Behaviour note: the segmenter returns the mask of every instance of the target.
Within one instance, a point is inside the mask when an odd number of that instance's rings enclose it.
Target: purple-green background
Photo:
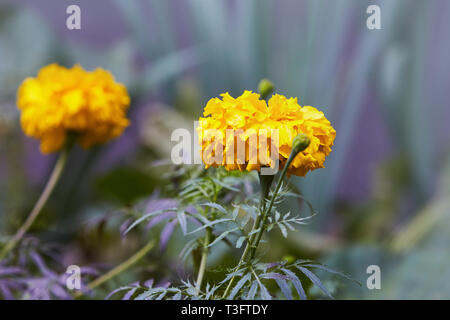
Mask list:
[[[279,93],[299,97],[300,104],[315,106],[324,111],[336,129],[337,135],[332,154],[327,159],[325,168],[295,180],[320,214],[297,241],[324,245],[318,249],[324,260],[337,263],[364,278],[365,266],[372,263],[386,263],[386,289],[376,293],[361,289],[342,293],[342,297],[424,298],[431,297],[450,298],[450,275],[445,267],[450,261],[446,246],[450,240],[449,202],[450,90],[450,2],[445,0],[420,1],[416,0],[373,1],[359,0],[272,0],[211,1],[205,0],[137,1],[101,1],[1,0],[0,5],[0,233],[9,235],[36,198],[46,179],[55,157],[39,154],[38,143],[22,134],[19,123],[19,113],[15,106],[15,90],[25,77],[34,76],[40,67],[54,61],[67,66],[79,63],[88,70],[100,66],[110,70],[118,80],[126,84],[132,97],[131,125],[119,139],[93,151],[76,150],[69,163],[70,167],[52,200],[54,212],[47,222],[54,226],[63,221],[78,221],[103,207],[118,191],[96,187],[98,179],[119,167],[147,170],[150,161],[170,158],[170,131],[179,126],[191,129],[208,99],[226,91],[238,96],[243,90],[255,90],[260,77],[268,77],[275,83]],[[82,30],[67,30],[65,9],[70,3],[81,6]],[[366,29],[366,9],[371,3],[381,6],[382,30]],[[70,231],[58,228],[61,238],[70,243]],[[158,171],[148,175],[154,182],[150,189],[158,188]],[[336,245],[327,250],[328,241]]]

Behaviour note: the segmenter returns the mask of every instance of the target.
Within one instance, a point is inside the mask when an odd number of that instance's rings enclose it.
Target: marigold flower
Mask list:
[[[324,167],[325,158],[331,151],[336,134],[336,132],[322,112],[311,106],[300,107],[296,98],[290,98],[277,94],[273,95],[268,102],[260,99],[260,95],[246,90],[240,97],[234,98],[227,93],[221,95],[222,99],[213,97],[207,104],[204,110],[204,118],[200,116],[198,130],[202,153],[202,159],[206,166],[223,166],[228,170],[255,170],[260,171],[261,166],[272,166],[269,156],[271,150],[278,149],[278,154],[274,157],[280,161],[280,167],[284,166],[291,152],[293,139],[300,133],[306,134],[310,140],[309,146],[295,157],[287,171],[288,175],[304,176],[309,171]],[[237,156],[239,143],[245,145],[245,161],[239,161]],[[273,144],[277,142],[271,133],[273,129],[278,129],[278,141],[277,148],[273,149]],[[222,161],[213,163],[207,158],[221,155]],[[259,135],[258,143],[251,143],[251,135]],[[233,160],[227,157],[227,151],[232,149],[234,156]],[[261,155],[256,159],[251,156],[252,152]],[[267,133],[267,143],[262,139]],[[232,131],[233,135],[227,135],[227,131]],[[264,135],[260,134],[264,128]],[[210,151],[209,156],[205,150]]]
[[[126,111],[130,103],[130,99],[124,85],[115,82],[111,73],[103,69],[99,68],[91,72],[85,71],[81,66],[77,65],[70,69],[54,64],[42,67],[36,78],[26,78],[18,89],[17,104],[22,113],[21,118],[22,129],[26,135],[39,139],[41,152],[48,153],[60,150],[63,146],[68,133],[74,133],[77,141],[83,148],[88,148],[93,145],[103,143],[122,134],[123,130],[129,125],[129,121],[126,117]]]

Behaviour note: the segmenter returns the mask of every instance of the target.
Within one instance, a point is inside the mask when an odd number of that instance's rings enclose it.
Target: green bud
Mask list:
[[[294,256],[290,255],[287,255],[283,256],[282,260],[286,261],[288,263],[292,263],[296,261],[296,258]]]
[[[304,150],[309,146],[310,142],[310,140],[306,134],[302,133],[300,133],[293,139],[292,148],[291,154],[292,153],[296,155],[300,152]]]
[[[265,99],[273,92],[274,88],[275,88],[273,83],[269,80],[265,78],[259,82],[258,89],[262,99]]]

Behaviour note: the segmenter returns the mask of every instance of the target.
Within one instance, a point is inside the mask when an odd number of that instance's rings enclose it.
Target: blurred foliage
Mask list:
[[[98,178],[96,182],[96,188],[100,195],[107,198],[112,199],[123,205],[130,205],[138,199],[150,195],[160,181],[157,176],[153,176],[146,172],[137,168],[129,167],[119,167],[110,171],[103,176]]]

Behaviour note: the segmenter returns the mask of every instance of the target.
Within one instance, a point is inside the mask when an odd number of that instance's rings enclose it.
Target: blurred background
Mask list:
[[[300,105],[312,105],[323,111],[336,129],[337,135],[333,151],[326,161],[326,168],[293,180],[319,213],[310,223],[285,240],[280,236],[269,252],[276,259],[288,256],[316,259],[357,279],[363,286],[331,279],[325,281],[337,298],[384,299],[417,299],[450,298],[450,152],[450,37],[450,2],[446,0],[338,0],[169,0],[71,0],[0,0],[0,237],[11,235],[19,226],[42,190],[56,158],[40,154],[37,141],[24,136],[20,128],[19,113],[15,104],[16,90],[25,77],[34,76],[42,66],[55,62],[70,67],[77,63],[90,70],[96,67],[108,68],[128,89],[133,102],[129,114],[132,124],[120,138],[104,146],[87,151],[75,149],[69,161],[69,167],[31,233],[45,243],[54,243],[63,248],[61,269],[80,260],[87,265],[115,265],[139,247],[139,239],[122,239],[115,218],[115,210],[139,200],[154,197],[163,182],[162,170],[149,165],[154,161],[170,159],[172,129],[181,127],[193,130],[193,120],[198,119],[208,99],[227,91],[235,97],[245,90],[256,91],[259,80],[265,76],[274,82],[278,93],[298,97]],[[153,262],[142,272],[155,273],[163,262],[172,267],[184,238],[175,236],[167,248],[152,256]],[[366,27],[367,7],[372,4],[381,6],[381,30],[370,30]],[[68,30],[66,8],[73,3],[81,7],[81,30]],[[368,290],[366,267],[377,264],[381,269],[381,290]],[[137,276],[127,273],[116,279],[109,289],[134,281]]]

